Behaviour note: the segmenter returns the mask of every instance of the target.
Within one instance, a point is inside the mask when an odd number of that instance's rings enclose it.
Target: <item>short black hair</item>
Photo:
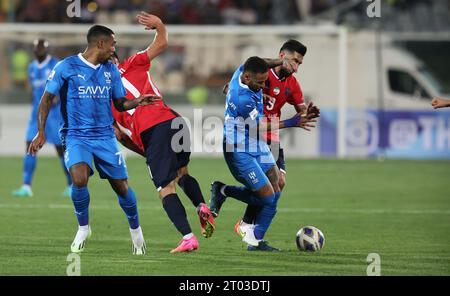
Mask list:
[[[293,39],[290,39],[283,44],[280,50],[280,52],[284,50],[287,50],[293,52],[297,52],[303,56],[305,56],[305,55],[307,51],[307,47],[298,41]]]
[[[244,64],[244,68],[243,71],[246,71],[257,74],[260,73],[265,73],[269,70],[269,66],[267,62],[263,59],[259,57],[255,56],[248,58]]]
[[[110,29],[104,26],[100,25],[93,25],[89,30],[87,34],[87,42],[90,43],[96,40],[98,37],[105,36],[109,37],[111,35],[115,33]]]

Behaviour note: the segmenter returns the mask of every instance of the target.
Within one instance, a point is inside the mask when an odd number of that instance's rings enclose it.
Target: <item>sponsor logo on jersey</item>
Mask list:
[[[78,94],[81,98],[94,96],[95,97],[109,97],[109,92],[111,88],[112,87],[106,86],[79,86],[78,89]]]

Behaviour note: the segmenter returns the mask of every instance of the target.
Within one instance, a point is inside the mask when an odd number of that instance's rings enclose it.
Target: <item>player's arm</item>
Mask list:
[[[111,69],[112,78],[111,91],[111,97],[113,100],[113,104],[117,111],[121,112],[133,109],[139,106],[143,106],[153,104],[157,101],[160,101],[162,98],[159,96],[152,94],[145,94],[133,99],[126,99],[126,91],[121,79],[120,73],[116,65],[113,65]]]
[[[283,129],[287,128],[296,127],[301,128],[305,130],[310,131],[310,129],[315,127],[314,123],[317,121],[310,115],[303,116],[299,113],[290,118],[285,120],[279,121],[274,121],[260,120],[258,127],[261,130],[270,131],[274,131]]]
[[[139,106],[143,106],[151,104],[153,104],[157,101],[159,101],[162,99],[158,95],[147,94],[130,100],[124,97],[117,98],[113,100],[115,108],[120,112],[126,111],[132,109],[133,109]]]
[[[144,12],[140,12],[137,16],[138,22],[143,25],[144,25],[146,30],[156,30],[156,34],[154,39],[152,43],[147,47],[146,52],[150,61],[151,61],[157,56],[163,52],[168,46],[168,34],[165,26],[161,19],[154,15]]]
[[[307,108],[305,104],[297,104],[293,106],[295,107],[294,108],[296,112],[302,114],[306,114],[307,110]]]
[[[445,99],[438,97],[437,97],[432,100],[431,104],[434,109],[449,107],[450,107],[450,99]]]
[[[312,119],[313,118],[317,118],[320,117],[320,109],[312,102],[311,101],[308,105],[302,104],[293,105],[297,113],[299,113],[303,115],[310,115]]]
[[[123,132],[118,125],[116,121],[114,121],[113,125],[116,137],[119,142],[128,149],[140,155],[145,157],[145,155],[143,151],[132,141],[130,137]]]
[[[289,72],[294,72],[294,62],[288,59],[286,55],[283,59],[278,58],[276,59],[264,58],[270,69],[271,68],[275,68],[275,67],[283,65]]]
[[[29,147],[28,153],[35,156],[37,152],[41,149],[44,144],[46,140],[45,135],[45,127],[49,112],[55,97],[56,96],[48,92],[46,90],[41,98],[38,110],[38,132],[32,141]]]

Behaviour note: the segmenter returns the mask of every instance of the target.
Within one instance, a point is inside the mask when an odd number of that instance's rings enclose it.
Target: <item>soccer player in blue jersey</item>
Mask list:
[[[37,116],[39,101],[44,91],[47,78],[55,65],[58,61],[57,59],[48,54],[48,50],[49,44],[47,40],[43,39],[34,40],[34,45],[33,52],[36,58],[28,67],[28,76],[32,91],[32,109],[27,131],[26,136],[26,151],[28,151],[29,146],[38,129]],[[55,99],[52,103],[45,128],[48,142],[54,145],[61,162],[65,174],[67,179],[67,186],[63,193],[63,196],[70,196],[72,182],[70,175],[66,169],[64,164],[64,160],[63,156],[64,152],[59,136],[58,131],[62,122],[59,99]],[[33,195],[31,187],[33,175],[36,167],[37,159],[34,155],[26,154],[23,163],[23,184],[19,189],[12,192],[13,197],[30,197]]]
[[[268,131],[292,127],[299,127],[307,129],[315,126],[311,123],[315,122],[313,116],[297,114],[289,119],[281,121],[271,121],[263,120],[263,95],[262,90],[268,77],[268,69],[283,64],[291,63],[285,59],[265,60],[258,57],[251,57],[236,70],[229,84],[226,99],[223,151],[226,163],[235,179],[244,185],[244,187],[226,185],[218,181],[212,182],[210,208],[217,217],[221,207],[227,197],[232,197],[249,205],[262,206],[258,223],[269,226],[273,217],[277,202],[280,196],[279,177],[280,173],[269,147],[262,134]],[[253,246],[249,246],[249,250],[254,249],[274,251],[279,250],[272,247],[265,241],[261,239]]]
[[[29,147],[29,153],[35,155],[46,141],[45,126],[53,98],[59,94],[61,102],[61,110],[63,118],[63,125],[60,132],[65,149],[65,163],[71,175],[73,182],[71,195],[79,227],[71,247],[71,252],[79,252],[83,251],[86,239],[90,236],[91,230],[89,224],[89,209],[90,195],[87,186],[89,178],[93,173],[93,162],[102,179],[107,179],[118,197],[119,204],[125,213],[129,223],[133,246],[133,254],[144,254],[146,249],[145,243],[139,221],[136,198],[132,189],[128,186],[126,164],[116,141],[113,126],[113,118],[111,110],[111,101],[118,111],[124,111],[154,102],[159,97],[148,95],[144,95],[132,100],[125,99],[126,92],[123,86],[117,66],[109,61],[115,50],[116,42],[114,32],[107,27],[96,25],[89,29],[87,37],[88,46],[84,52],[64,59],[55,66],[48,79],[38,110],[38,132]]]

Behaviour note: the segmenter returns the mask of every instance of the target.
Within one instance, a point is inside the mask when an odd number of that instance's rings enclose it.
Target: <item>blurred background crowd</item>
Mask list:
[[[134,22],[136,12],[142,10],[149,11],[161,17],[165,23],[170,24],[202,25],[209,24],[238,24],[243,25],[270,24],[274,25],[313,22],[320,20],[325,20],[364,27],[373,24],[364,16],[368,1],[354,0],[154,0],[150,1],[142,0],[79,0],[81,5],[81,16],[77,18],[69,18],[65,12],[69,1],[55,0],[1,0],[0,13],[0,22],[55,23],[92,23],[96,22],[125,24]],[[396,30],[447,30],[449,26],[450,6],[448,0],[382,0],[383,12],[383,25],[385,29]]]

